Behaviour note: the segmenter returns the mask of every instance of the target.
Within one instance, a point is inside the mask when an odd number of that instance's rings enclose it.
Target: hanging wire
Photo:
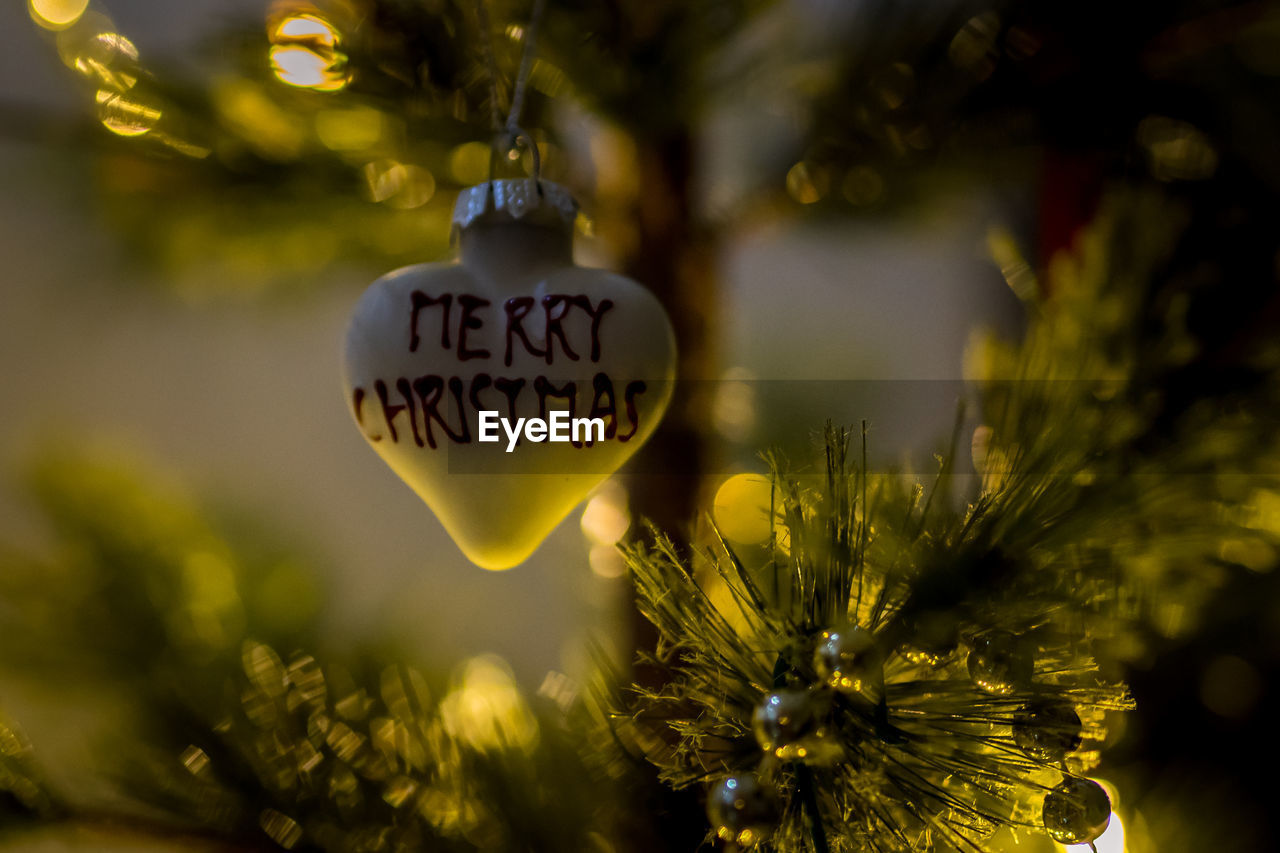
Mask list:
[[[529,23],[524,33],[525,42],[520,65],[513,90],[512,99],[506,125],[509,130],[518,128],[518,125],[535,52],[538,29],[545,7],[545,0],[535,0]]]
[[[491,130],[496,135],[502,130],[502,120],[499,102],[498,83],[499,76],[492,38],[492,29],[485,0],[477,0],[477,16],[481,39],[481,48],[487,70],[491,119]]]
[[[530,20],[524,32],[524,48],[514,85],[508,114],[504,123],[501,116],[498,88],[499,73],[493,42],[492,30],[486,0],[477,0],[477,17],[481,32],[482,50],[488,74],[491,125],[494,136],[490,159],[490,183],[494,179],[498,156],[511,148],[522,144],[530,151],[532,159],[532,176],[540,191],[540,153],[535,141],[519,125],[535,51],[538,28],[546,5],[545,0],[534,0]]]

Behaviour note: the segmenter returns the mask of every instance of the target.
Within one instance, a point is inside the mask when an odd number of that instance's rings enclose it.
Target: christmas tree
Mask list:
[[[12,447],[0,548],[0,849],[761,851],[1042,850],[1268,849],[1267,792],[1250,777],[1271,740],[1280,510],[1274,157],[1280,13],[1267,3],[1046,3],[614,2],[329,0],[190,6],[32,0],[6,13],[5,170],[9,278],[5,442]],[[482,447],[483,409],[547,419]],[[558,399],[587,431],[553,446]],[[354,304],[338,391],[337,334]],[[367,442],[431,507],[378,467]]]

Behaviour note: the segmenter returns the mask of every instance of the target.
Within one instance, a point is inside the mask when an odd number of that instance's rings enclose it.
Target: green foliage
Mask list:
[[[1081,776],[1098,762],[1108,713],[1132,708],[1126,689],[1102,672],[1094,655],[1134,655],[1147,636],[1187,630],[1198,606],[1228,571],[1268,569],[1277,555],[1276,434],[1258,427],[1276,408],[1274,368],[1227,407],[1201,406],[1173,414],[1149,376],[1187,362],[1196,350],[1175,309],[1156,318],[1154,335],[1138,321],[1171,241],[1149,198],[1116,198],[1073,255],[1054,264],[1046,298],[1021,264],[1001,264],[1025,277],[1012,283],[1029,301],[1035,316],[1021,344],[989,344],[979,358],[978,400],[984,423],[974,434],[974,487],[956,500],[958,431],[931,485],[900,474],[875,474],[850,461],[848,433],[827,429],[824,474],[799,474],[774,459],[768,516],[774,532],[761,546],[730,544],[712,524],[710,545],[688,556],[663,536],[627,549],[642,612],[659,629],[661,645],[641,662],[665,673],[661,688],[637,685],[610,708],[619,736],[676,787],[717,782],[731,774],[759,774],[782,799],[778,832],[762,846],[779,851],[975,849],[999,826],[1042,832],[1039,804],[1064,773]],[[1047,703],[1079,714],[1084,744],[1046,758],[1018,741],[1019,716]],[[875,643],[858,664],[869,670],[861,684],[837,690],[818,660],[825,632],[869,631]],[[818,723],[791,742],[760,728],[767,697],[781,690]],[[1272,353],[1253,354],[1259,370],[1274,364]],[[1062,734],[1053,722],[1035,734]]]
[[[1186,307],[1143,285],[1157,279],[1171,239],[1147,198],[1118,198],[1074,255],[1054,263],[1045,295],[999,237],[992,248],[1034,317],[1024,341],[974,348],[981,425],[972,441],[976,475],[958,474],[960,424],[931,484],[856,463],[847,432],[829,428],[820,473],[798,472],[774,458],[767,542],[733,545],[717,531],[694,556],[663,537],[626,548],[643,611],[662,639],[640,662],[663,682],[614,693],[606,710],[611,734],[526,701],[499,661],[472,660],[443,688],[408,666],[326,648],[317,629],[313,570],[250,524],[211,512],[137,463],[83,452],[39,456],[29,475],[54,543],[43,557],[12,551],[3,554],[3,663],[9,671],[118,691],[130,697],[138,718],[103,755],[136,805],[110,817],[111,822],[235,845],[334,850],[604,850],[627,819],[614,809],[613,791],[644,778],[626,758],[644,758],[674,788],[713,783],[731,773],[758,773],[783,800],[768,850],[973,849],[998,826],[1039,832],[1042,796],[1063,778],[1091,771],[1107,738],[1108,714],[1132,707],[1105,659],[1137,654],[1149,637],[1188,630],[1198,605],[1227,572],[1269,568],[1280,546],[1275,433],[1258,427],[1275,411],[1275,349],[1262,342],[1239,355],[1254,381],[1225,388],[1212,405],[1178,405],[1153,378],[1177,374],[1202,346],[1185,326]],[[0,784],[6,816],[28,825],[100,822],[77,799],[40,782],[24,739],[0,727]],[[855,626],[871,631],[875,649],[856,685],[836,685],[815,654],[826,634]],[[761,702],[787,690],[817,723],[794,740],[761,733]],[[1052,715],[1028,730],[1024,717],[1045,704],[1080,716],[1080,742],[1056,754],[1027,747],[1065,734]],[[1006,659],[991,669],[991,647]]]
[[[30,745],[22,733],[0,716],[0,830],[11,821],[34,820],[49,813],[52,807],[52,800],[32,762]]]
[[[501,661],[480,658],[465,663],[453,681],[433,691],[421,671],[369,655],[324,653],[319,636],[313,570],[246,523],[226,524],[157,475],[143,476],[137,462],[78,453],[46,455],[33,467],[32,482],[57,544],[47,560],[7,553],[0,569],[5,607],[0,613],[0,661],[9,678],[78,684],[82,692],[56,701],[85,701],[86,695],[126,695],[133,717],[101,749],[100,760],[132,804],[105,814],[75,793],[48,789],[38,781],[31,748],[16,731],[0,722],[0,815],[26,818],[20,826],[112,826],[137,836],[182,836],[239,847],[323,850],[589,850],[611,803],[606,789],[588,773],[560,710],[528,702]]]
[[[574,748],[550,714],[536,716],[504,670],[493,662],[472,662],[464,678],[437,701],[421,673],[394,664],[371,678],[356,678],[344,666],[323,665],[301,652],[284,661],[268,646],[247,641],[242,653],[242,672],[229,682],[216,716],[198,708],[180,759],[154,764],[148,801],[165,804],[174,814],[232,837],[253,838],[260,831],[282,848],[345,851],[404,850],[585,850],[602,800],[584,795],[561,796],[586,781]]]
[[[178,484],[157,473],[145,475],[146,466],[132,458],[81,452],[42,453],[30,467],[31,490],[49,523],[57,545],[50,557],[8,553],[1,587],[10,606],[2,622],[11,640],[5,654],[18,666],[34,668],[57,666],[148,680],[170,669],[195,664],[214,666],[234,656],[247,634],[290,646],[314,643],[318,596],[313,571],[298,556],[273,543],[260,526],[233,537]],[[274,606],[283,597],[289,607]]]
[[[977,509],[956,513],[936,493],[928,496],[899,476],[867,477],[846,463],[847,435],[835,430],[828,434],[829,473],[822,485],[775,470],[777,534],[768,548],[736,548],[721,540],[697,563],[716,570],[701,581],[667,541],[628,552],[643,612],[659,629],[664,643],[650,663],[667,668],[671,681],[660,690],[637,688],[634,704],[614,710],[624,737],[644,751],[672,785],[708,784],[732,772],[759,771],[783,794],[782,823],[769,849],[808,851],[814,818],[824,826],[830,850],[969,849],[998,826],[1039,827],[1031,802],[1056,782],[1061,761],[1036,758],[1019,750],[1010,729],[1016,715],[1032,700],[1055,700],[1080,709],[1086,747],[1069,759],[1072,774],[1092,769],[1105,734],[1104,712],[1130,708],[1124,687],[1101,679],[1088,647],[1098,632],[1080,625],[1107,603],[1101,587],[1115,578],[1090,576],[1086,567],[1067,559],[1054,571],[1021,542],[991,542],[997,519]],[[763,752],[752,722],[766,696],[780,689],[806,690],[828,729],[794,759]],[[852,692],[828,691],[813,659],[822,634],[856,625],[874,632],[883,681]],[[992,693],[969,679],[963,647],[1007,632],[1034,651],[1035,681]],[[815,797],[817,816],[803,801]]]

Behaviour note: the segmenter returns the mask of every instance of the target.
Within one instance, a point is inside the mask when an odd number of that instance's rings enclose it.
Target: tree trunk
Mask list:
[[[636,456],[627,479],[633,517],[653,524],[684,550],[700,507],[704,480],[710,466],[710,443],[707,436],[715,378],[714,319],[718,307],[713,239],[697,225],[693,198],[694,142],[685,130],[656,139],[636,138],[640,191],[633,214],[638,231],[635,253],[625,261],[625,273],[647,286],[663,302],[673,324],[678,348],[677,382],[670,407],[661,425]],[[707,831],[698,790],[672,791],[658,782],[655,775],[636,811],[645,824],[624,833],[624,841],[635,851],[694,850]],[[629,609],[633,649],[654,651],[657,641],[656,629],[633,607]],[[664,671],[637,667],[631,675],[638,682],[657,689],[666,680]]]
[[[717,301],[712,239],[697,226],[692,196],[693,140],[685,132],[655,140],[637,139],[640,194],[635,209],[638,237],[635,254],[626,261],[626,273],[648,287],[664,305],[674,327],[678,350],[677,382],[669,410],[657,431],[635,457],[628,479],[633,517],[646,519],[682,547],[687,542],[700,502],[700,493],[709,464],[709,443],[706,434],[710,418],[714,371],[714,317]],[[652,649],[656,638],[649,623],[634,612],[635,647]]]

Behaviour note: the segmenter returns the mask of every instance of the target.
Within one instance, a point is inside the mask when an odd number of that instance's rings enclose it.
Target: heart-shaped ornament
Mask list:
[[[654,431],[671,398],[676,358],[673,328],[657,299],[639,283],[607,271],[574,266],[572,259],[573,224],[578,207],[566,190],[545,180],[495,180],[461,192],[454,215],[459,251],[457,261],[407,266],[375,280],[358,302],[346,335],[343,379],[348,403],[361,433],[384,461],[426,502],[467,557],[486,569],[506,569],[523,561],[590,490],[618,469]]]

